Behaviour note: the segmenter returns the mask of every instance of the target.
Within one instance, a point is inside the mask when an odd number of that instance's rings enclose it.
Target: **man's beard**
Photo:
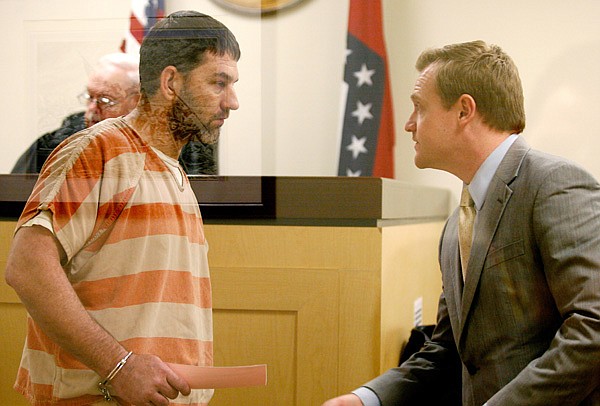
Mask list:
[[[208,125],[202,123],[198,115],[181,99],[178,95],[168,114],[168,122],[169,128],[175,140],[180,141],[199,141],[205,144],[213,144],[217,142],[220,132],[220,127],[210,129]]]

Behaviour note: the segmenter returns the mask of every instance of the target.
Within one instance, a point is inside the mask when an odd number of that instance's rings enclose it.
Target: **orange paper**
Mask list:
[[[260,386],[265,386],[267,383],[267,369],[266,365],[239,366],[231,367],[205,367],[168,363],[169,367],[175,372],[187,381],[192,389],[210,389],[239,387]]]

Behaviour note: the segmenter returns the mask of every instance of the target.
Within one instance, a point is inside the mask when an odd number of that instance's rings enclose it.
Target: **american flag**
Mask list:
[[[338,176],[368,176],[394,178],[394,151],[395,135],[392,104],[382,23],[382,9],[380,0],[350,0],[350,7],[343,89],[343,121],[338,169]]]
[[[131,0],[131,6],[130,27],[123,40],[121,46],[121,51],[126,53],[139,54],[140,45],[145,35],[157,21],[165,16],[165,0]]]

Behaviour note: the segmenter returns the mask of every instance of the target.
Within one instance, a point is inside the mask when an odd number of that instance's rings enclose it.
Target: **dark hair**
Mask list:
[[[524,100],[522,87],[517,68],[512,59],[497,45],[488,44],[483,41],[474,41],[449,45],[439,48],[424,51],[419,57],[415,67],[421,72],[431,65],[435,66],[436,78],[436,86],[445,108],[450,108],[462,94],[468,94],[472,96],[477,104],[477,108],[486,124],[497,130],[521,133],[525,126]]]
[[[168,66],[173,66],[183,73],[187,73],[201,64],[205,53],[209,52],[221,56],[228,54],[237,61],[241,55],[238,42],[232,32],[223,24],[210,16],[194,11],[177,11],[157,22],[144,38],[140,50],[140,82],[142,95],[149,96],[154,95],[159,87],[161,72]]]

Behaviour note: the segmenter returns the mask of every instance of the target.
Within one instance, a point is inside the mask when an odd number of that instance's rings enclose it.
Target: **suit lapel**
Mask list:
[[[479,214],[475,226],[474,239],[465,282],[464,286],[462,299],[461,320],[465,321],[469,311],[477,288],[487,253],[505,208],[512,194],[512,190],[506,185],[494,178],[490,186],[484,206]]]
[[[503,213],[510,199],[513,192],[510,185],[517,176],[524,157],[530,148],[522,137],[518,137],[513,144],[500,164],[489,186],[485,202],[476,219],[472,249],[462,296],[461,315],[461,330],[460,337],[468,320],[467,320],[479,282],[487,254]]]

